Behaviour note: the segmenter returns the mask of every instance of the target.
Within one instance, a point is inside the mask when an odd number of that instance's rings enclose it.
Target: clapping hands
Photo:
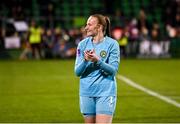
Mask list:
[[[92,50],[88,50],[84,51],[84,57],[86,61],[96,62],[100,59],[99,58],[96,54],[94,49]]]

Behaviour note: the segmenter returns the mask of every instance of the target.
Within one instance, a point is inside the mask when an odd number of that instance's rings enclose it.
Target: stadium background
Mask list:
[[[180,63],[179,59],[180,55],[180,0],[86,0],[2,0],[0,6],[0,61],[0,123],[11,122],[58,122],[73,122],[78,123],[83,121],[82,117],[79,111],[78,94],[79,80],[74,74],[73,70],[75,53],[77,44],[83,37],[83,28],[89,15],[96,13],[107,15],[111,18],[112,28],[112,36],[119,42],[121,49],[121,63],[117,78],[118,88],[118,98],[117,107],[113,122],[119,123],[124,122],[139,122],[180,123],[180,112],[179,106],[180,100],[180,81],[179,72]],[[41,30],[41,52],[33,57],[29,41],[29,29],[33,20]],[[161,95],[176,102],[175,106],[172,104],[148,94],[147,91],[143,91],[131,86],[124,80],[120,76],[124,76],[136,83]],[[21,60],[29,60],[27,61],[19,61]]]
[[[1,37],[1,51],[0,58],[32,58],[31,55],[20,57],[20,53],[27,48],[28,35],[32,20],[41,28],[41,58],[67,58],[75,56],[75,50],[78,43],[83,37],[82,31],[87,19],[90,14],[99,13],[109,16],[112,21],[112,36],[119,41],[119,43],[122,48],[121,54],[125,57],[156,58],[160,58],[179,57],[180,55],[179,41],[180,33],[179,28],[180,18],[179,9],[180,4],[179,0],[165,0],[161,1],[155,0],[134,0],[130,1],[124,0],[97,0],[47,0],[48,1],[41,0],[23,1],[25,0],[12,0],[11,2],[7,0],[3,0],[1,3],[1,21],[0,31]],[[7,41],[9,37],[14,39],[14,44]],[[17,48],[19,49],[12,49]]]

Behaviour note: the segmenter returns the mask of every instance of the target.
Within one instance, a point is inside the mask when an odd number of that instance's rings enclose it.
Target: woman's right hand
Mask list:
[[[84,51],[84,59],[87,61],[91,61],[91,57],[90,54],[91,50],[88,50]]]

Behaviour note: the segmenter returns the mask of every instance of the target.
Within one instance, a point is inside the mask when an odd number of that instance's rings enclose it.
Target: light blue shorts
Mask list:
[[[108,96],[96,97],[92,97],[80,96],[80,107],[81,113],[85,116],[94,116],[98,114],[100,114],[113,115],[115,110],[116,104],[116,98],[117,100],[116,96]]]

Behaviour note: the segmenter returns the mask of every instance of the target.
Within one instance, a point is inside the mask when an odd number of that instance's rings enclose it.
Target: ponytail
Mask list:
[[[105,17],[106,25],[104,31],[104,35],[110,36],[110,20],[106,15]]]

